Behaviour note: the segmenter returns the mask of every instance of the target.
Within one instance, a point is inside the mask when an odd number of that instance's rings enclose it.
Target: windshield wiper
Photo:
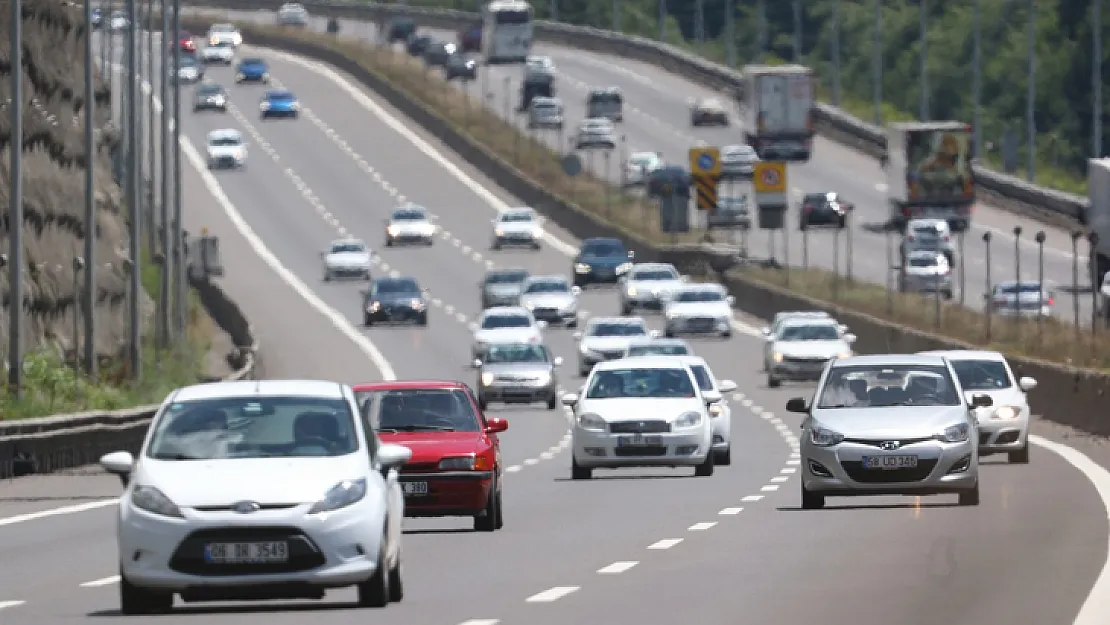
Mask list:
[[[431,431],[440,431],[447,432],[456,431],[456,428],[448,426],[420,425],[405,425],[391,428],[379,428],[378,432],[393,432],[391,433],[402,432]]]
[[[154,454],[152,457],[157,460],[176,461],[194,461],[205,460],[205,458],[193,456],[181,453],[167,453],[163,454]]]

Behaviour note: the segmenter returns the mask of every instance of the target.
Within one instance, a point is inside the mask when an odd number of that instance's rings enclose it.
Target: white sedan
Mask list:
[[[264,380],[190,386],[175,391],[166,398],[137,457],[123,450],[102,456],[100,464],[127,484],[118,507],[118,555],[111,558],[120,571],[119,591],[122,614],[164,613],[172,610],[175,593],[185,602],[323,598],[326,588],[356,586],[359,606],[380,607],[402,598],[401,547],[404,502],[397,471],[413,454],[407,447],[380,443],[372,430],[365,429],[352,388],[335,382]]]
[[[713,437],[712,447],[716,465],[727,466],[731,464],[731,412],[728,402],[723,399],[719,402],[709,406]],[[707,362],[699,356],[675,356],[678,361],[683,362],[690,368],[702,392],[711,392],[723,395],[736,391],[737,385],[733,380],[718,380],[714,375]]]
[[[582,395],[570,393],[563,396],[563,404],[574,409],[574,424],[572,432],[572,480],[590,479],[595,468],[695,466],[695,476],[706,477],[713,475],[716,455],[712,452],[712,430],[710,408],[722,400],[721,392],[700,389],[689,366],[673,357],[645,357],[602,362],[596,365],[586,381]]]
[[[324,281],[330,281],[335,278],[350,277],[355,277],[367,280],[371,279],[372,252],[365,242],[359,239],[351,238],[337,239],[331,242],[326,252],[322,253],[324,261]]]
[[[520,306],[494,307],[483,311],[475,329],[472,350],[472,359],[483,359],[487,349],[491,344],[514,343],[542,344],[543,340],[542,331],[548,325],[543,321],[537,321],[528,309]]]
[[[526,246],[536,250],[540,249],[543,233],[539,217],[533,209],[528,207],[507,209],[492,221],[494,230],[490,249],[497,250],[510,246]]]

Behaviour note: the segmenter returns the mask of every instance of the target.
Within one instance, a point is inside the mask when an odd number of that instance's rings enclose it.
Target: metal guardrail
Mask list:
[[[739,71],[708,60],[669,44],[606,30],[538,19],[535,25],[535,37],[541,41],[634,59],[671,71],[708,87],[732,94],[741,94],[743,82]],[[1059,225],[1072,226],[1084,223],[1089,200],[1081,196],[1047,188],[977,165],[972,165],[979,190],[1002,208],[1022,213],[1032,218]],[[302,2],[312,15],[379,22],[398,15],[408,16],[421,26],[454,30],[473,23],[479,16],[471,12],[338,0],[328,2]],[[816,127],[821,135],[864,152],[876,158],[887,149],[882,127],[865,122],[838,108],[819,102],[816,106]],[[284,0],[198,0],[189,6],[238,10],[276,10]]]

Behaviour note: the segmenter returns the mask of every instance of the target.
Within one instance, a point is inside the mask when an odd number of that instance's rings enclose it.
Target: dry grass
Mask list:
[[[662,244],[701,241],[705,232],[694,232],[674,238],[659,231],[656,209],[644,199],[630,197],[609,183],[586,174],[571,179],[562,172],[559,155],[517,127],[505,122],[459,90],[443,81],[438,72],[426,70],[422,62],[386,47],[372,47],[359,40],[293,31],[282,34],[332,48],[357,61],[451,121],[477,141],[515,165],[522,173],[582,208],[621,228],[628,236]],[[1110,370],[1110,333],[1093,334],[1049,318],[1041,322],[992,317],[942,300],[938,324],[936,303],[932,297],[913,294],[891,293],[879,285],[851,281],[819,269],[785,271],[754,267],[733,270],[748,278],[781,287],[847,309],[970,344],[986,346],[1019,356],[1102,370]],[[242,28],[259,29],[243,23]]]

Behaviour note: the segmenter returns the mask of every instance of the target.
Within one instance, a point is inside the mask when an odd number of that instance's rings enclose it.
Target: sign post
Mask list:
[[[658,198],[659,222],[661,231],[674,234],[690,232],[689,215],[690,182],[688,176],[681,168],[673,167],[657,172],[653,176],[654,180],[649,183],[649,195]]]
[[[718,204],[718,184],[721,177],[720,156],[720,149],[714,146],[697,146],[689,150],[690,171],[693,185],[696,189],[698,211],[715,211]]]

